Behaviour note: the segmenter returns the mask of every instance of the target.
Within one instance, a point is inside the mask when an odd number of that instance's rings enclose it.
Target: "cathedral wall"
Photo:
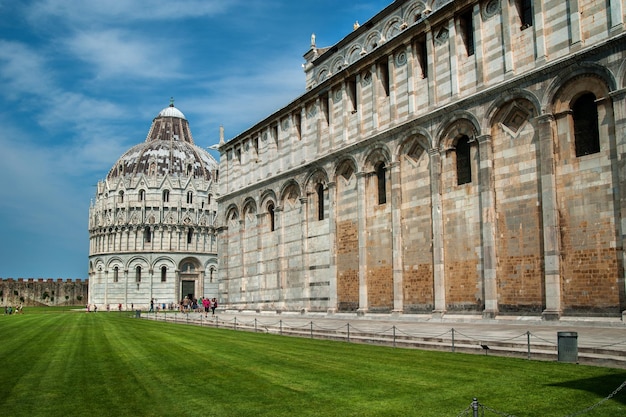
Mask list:
[[[412,143],[409,149],[416,149],[400,157],[400,162],[402,201],[401,212],[403,275],[403,303],[405,312],[430,312],[434,309],[433,255],[432,232],[432,208],[428,153],[417,144]]]
[[[282,277],[281,282],[281,288],[283,291],[285,303],[284,308],[291,310],[299,310],[304,308],[303,295],[307,287],[303,268],[302,245],[302,227],[303,223],[302,214],[303,208],[299,199],[294,195],[285,199],[283,203],[283,210],[281,214],[282,228],[283,237],[282,244],[283,251],[281,272]]]
[[[393,270],[393,244],[392,244],[390,199],[384,204],[379,204],[376,177],[371,175],[367,178],[365,204],[367,205],[365,226],[367,230],[366,244],[367,248],[367,293],[368,311],[390,311],[394,309]]]
[[[598,109],[598,119],[604,122],[600,125],[600,152],[576,158],[574,139],[572,133],[571,118],[566,114],[561,115],[556,121],[558,143],[556,168],[557,174],[558,202],[561,226],[562,261],[563,275],[562,287],[563,295],[563,307],[565,311],[590,312],[611,312],[616,313],[620,311],[620,283],[624,278],[615,272],[624,269],[617,249],[618,241],[616,218],[617,207],[614,192],[617,188],[611,154],[614,149],[612,107],[605,101]],[[579,88],[592,81],[583,79],[574,81]],[[587,88],[595,89],[593,84]]]
[[[447,309],[453,311],[480,311],[484,302],[482,290],[480,251],[481,245],[480,213],[476,180],[476,165],[473,164],[472,171],[473,182],[460,186],[456,185],[457,179],[455,171],[456,162],[454,153],[447,153],[443,161],[442,174],[442,180],[444,192],[442,209],[444,220],[444,243],[446,299]],[[470,160],[476,161],[476,148],[472,147]]]
[[[310,301],[309,308],[314,311],[327,311],[330,296],[331,276],[330,266],[331,264],[331,255],[330,251],[333,246],[329,240],[329,225],[328,214],[326,214],[326,219],[313,221],[308,224],[307,249],[305,255],[308,259],[308,271],[309,293]]]
[[[232,307],[351,312],[460,312],[494,314],[543,314],[546,318],[568,314],[618,314],[626,308],[622,231],[624,171],[619,161],[624,150],[624,92],[623,3],[586,0],[573,4],[556,1],[533,2],[534,12],[526,24],[518,1],[436,1],[433,11],[405,17],[407,10],[420,10],[417,2],[399,1],[320,56],[315,46],[306,54],[307,92],[287,106],[220,147],[222,182],[220,205],[241,207],[246,197],[259,201],[259,218],[269,219],[268,200],[276,207],[276,231],[264,224],[255,243],[260,257],[257,270],[242,268],[242,263],[252,265],[255,246],[252,232],[236,230],[226,216],[220,243],[226,246],[222,289]],[[600,151],[577,156],[574,150],[573,106],[582,95],[592,92],[598,109]],[[387,201],[377,201],[375,163],[383,161]],[[255,163],[242,170],[242,161],[252,161],[244,144],[258,136],[261,140]],[[323,219],[317,218],[317,182],[325,186]],[[244,245],[247,261],[241,261],[241,233],[252,233]],[[245,284],[241,276],[258,274],[256,284]],[[313,176],[318,170],[328,173],[324,180]],[[261,301],[249,299],[261,287]],[[469,148],[467,158],[462,152],[464,140]],[[466,167],[472,174],[460,181]],[[465,29],[472,26],[473,42]]]
[[[337,225],[336,239],[337,285],[338,311],[356,311],[359,306],[359,238],[358,234],[359,226],[354,214],[357,210],[356,175],[352,174],[347,179],[342,175],[337,177],[337,215],[336,219]]]
[[[514,108],[524,108],[528,115],[532,115],[533,109],[529,102],[519,101],[504,106],[491,128],[494,159],[494,187],[496,192],[498,272],[499,309],[504,312],[529,312],[540,313],[544,308],[544,293],[540,198],[537,192],[540,188],[539,169],[539,158],[535,128],[532,123],[528,123],[517,132],[508,127],[501,121],[507,118]]]

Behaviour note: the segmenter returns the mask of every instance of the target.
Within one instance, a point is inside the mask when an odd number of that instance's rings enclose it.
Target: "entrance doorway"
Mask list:
[[[195,281],[188,280],[184,280],[182,281],[181,294],[181,298],[184,298],[186,295],[192,301],[195,295],[194,289],[195,291]]]

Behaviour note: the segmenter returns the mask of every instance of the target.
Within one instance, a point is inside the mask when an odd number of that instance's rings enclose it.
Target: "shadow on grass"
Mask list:
[[[615,390],[619,388],[622,383],[626,382],[626,373],[617,374],[569,381],[555,384],[550,384],[550,386],[586,391],[603,398],[608,397]],[[626,386],[613,395],[612,399],[626,406]]]

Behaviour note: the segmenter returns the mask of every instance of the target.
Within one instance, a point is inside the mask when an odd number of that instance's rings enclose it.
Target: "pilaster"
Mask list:
[[[545,269],[545,291],[546,307],[542,314],[544,320],[558,320],[562,314],[561,299],[561,282],[560,259],[561,254],[559,226],[559,217],[555,173],[554,146],[554,117],[550,114],[545,114],[536,118],[539,140],[539,156],[541,205],[541,211],[543,226],[543,254]]]
[[[391,176],[391,192],[392,250],[393,284],[393,311],[400,314],[404,309],[403,302],[404,298],[403,289],[403,255],[402,244],[403,240],[401,218],[402,193],[400,179],[400,163],[397,160],[389,165]]]
[[[329,234],[328,238],[329,246],[329,259],[330,263],[329,268],[329,278],[330,282],[329,289],[328,314],[334,314],[337,310],[338,306],[337,285],[337,256],[336,233],[336,206],[335,202],[336,198],[336,182],[328,182],[328,210],[329,216],[328,220],[329,224]]]
[[[365,183],[366,175],[363,171],[356,174],[357,182],[357,200],[358,222],[359,272],[359,307],[357,311],[358,314],[365,314],[368,310],[367,271],[367,251],[366,216],[366,206]]]
[[[433,271],[434,293],[434,305],[433,316],[443,316],[446,311],[446,296],[445,281],[443,233],[444,233],[443,220],[443,211],[441,193],[441,154],[438,148],[428,150],[430,161],[431,208],[432,218]]]
[[[498,304],[497,281],[496,277],[497,269],[496,234],[496,220],[495,195],[493,173],[493,154],[490,134],[476,137],[479,147],[479,171],[478,175],[480,194],[481,220],[483,283],[484,301],[485,307],[483,313],[483,318],[494,318],[498,312]]]

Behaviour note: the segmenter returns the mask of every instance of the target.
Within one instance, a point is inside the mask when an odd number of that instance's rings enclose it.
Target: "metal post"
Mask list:
[[[313,321],[311,321],[310,324],[310,336],[312,340],[313,338]]]
[[[350,325],[351,324],[347,323],[347,341],[350,342]]]
[[[257,320],[255,317],[254,321],[254,325],[255,333],[257,332]]]
[[[237,320],[235,316],[234,319],[234,330],[237,330]]]
[[[454,328],[451,329],[452,339],[452,352],[455,352],[455,345],[454,332]]]
[[[393,331],[393,346],[395,349],[396,345],[396,330],[395,325],[392,327]]]
[[[530,337],[530,333],[531,332],[527,331],[527,356],[529,361],[531,358],[531,354]]]
[[[282,320],[279,321],[280,330],[279,334],[282,335]]]
[[[473,398],[472,404],[473,416],[474,417],[479,417],[478,411],[479,407],[479,404],[477,398]]]

